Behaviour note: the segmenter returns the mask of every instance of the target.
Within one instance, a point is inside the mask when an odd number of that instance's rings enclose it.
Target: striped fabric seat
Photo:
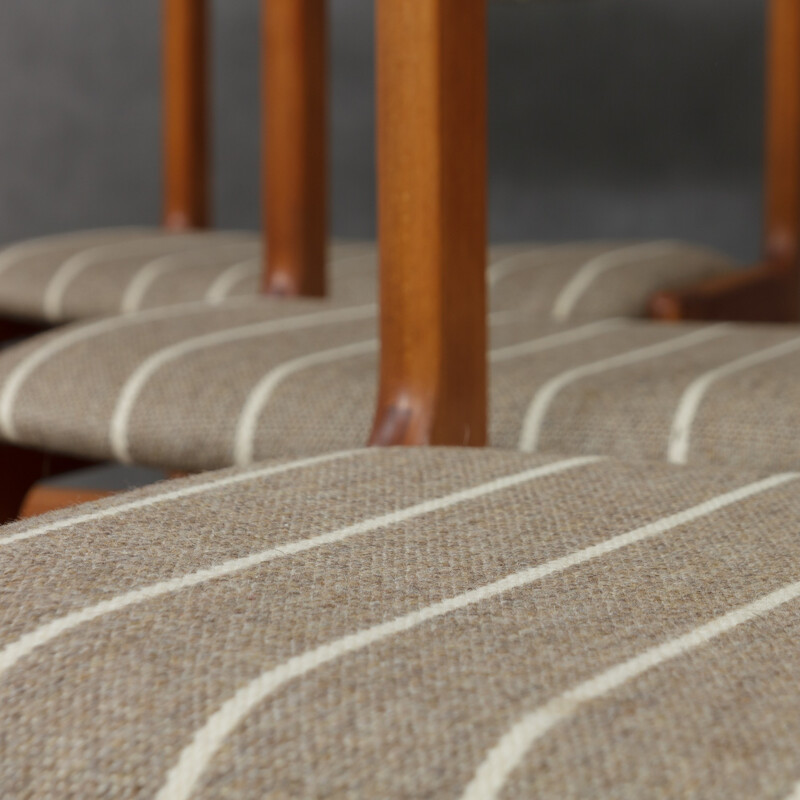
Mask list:
[[[433,449],[353,452],[194,477],[0,529],[3,582],[0,639],[0,795],[10,800],[64,797],[181,800],[307,797],[602,798],[795,799],[800,791],[800,698],[796,670],[800,652],[800,474],[763,476],[539,455]]]
[[[0,250],[0,313],[16,317],[55,323],[204,300],[215,304],[231,296],[257,294],[261,270],[260,237],[255,234],[222,232],[171,234],[158,229],[131,228],[59,235],[25,242]],[[509,245],[496,247],[490,256],[495,265],[490,272],[497,304],[508,308],[524,304],[559,319],[644,314],[648,297],[659,288],[676,286],[732,270],[733,262],[712,251],[674,241],[641,244],[605,242],[551,246]],[[375,245],[363,243],[333,244],[330,255],[330,289],[333,300],[353,303],[373,301],[377,297]]]
[[[265,458],[303,456],[362,446],[368,437],[375,406],[377,350],[376,310],[373,305],[346,306],[322,302],[237,298],[210,309],[201,303],[64,327],[0,352],[0,436],[6,441],[97,459],[114,459],[179,470],[201,470],[248,463]],[[491,443],[502,448],[574,454],[612,454],[626,459],[737,466],[765,470],[800,468],[800,328],[790,326],[666,325],[618,318],[560,324],[532,319],[526,311],[495,311],[491,316]]]

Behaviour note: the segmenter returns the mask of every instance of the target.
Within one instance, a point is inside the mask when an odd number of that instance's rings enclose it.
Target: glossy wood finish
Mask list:
[[[484,445],[487,439],[486,294],[486,0],[377,0],[377,41],[379,208],[381,263],[381,355],[379,399],[371,442],[380,445]]]
[[[53,476],[96,465],[92,462],[7,444],[0,444],[0,465],[2,484],[0,495],[0,523],[5,523],[13,520],[17,517],[30,490],[37,482]]]
[[[24,519],[61,509],[106,498],[117,493],[112,491],[44,486],[34,486],[26,496],[19,513],[19,518]]]
[[[725,319],[747,321],[784,322],[800,320],[800,0],[769,0],[767,4],[767,81],[765,173],[764,264],[756,266],[742,274],[709,281],[677,291],[661,292],[652,299],[650,309],[655,318],[666,320]]]
[[[201,228],[210,225],[210,207],[209,186],[210,182],[208,76],[209,19],[208,0],[163,0],[164,50],[164,121],[165,225],[171,229]]]
[[[262,0],[263,48],[263,71],[265,155],[263,162],[265,225],[268,242],[264,289],[270,294],[320,296],[325,295],[325,264],[327,228],[327,12],[325,0]]]

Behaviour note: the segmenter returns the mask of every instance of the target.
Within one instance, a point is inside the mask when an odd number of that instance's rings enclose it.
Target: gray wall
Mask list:
[[[493,237],[682,236],[720,246],[743,259],[756,254],[760,235],[763,0],[568,0],[560,3],[498,4],[491,7],[491,214]],[[159,0],[2,0],[0,7],[0,243],[26,235],[82,226],[158,222],[160,193]],[[252,227],[258,224],[257,0],[217,0],[215,7],[216,219],[227,226]],[[371,235],[374,230],[374,168],[372,8],[371,0],[331,0],[333,27],[333,227],[339,235]]]

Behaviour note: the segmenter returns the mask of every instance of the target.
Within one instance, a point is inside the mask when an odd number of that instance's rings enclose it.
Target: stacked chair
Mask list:
[[[380,363],[371,438],[376,447],[276,460],[189,477],[0,528],[3,606],[0,645],[0,788],[4,797],[154,797],[164,800],[213,797],[671,797],[794,798],[800,795],[800,694],[793,668],[800,653],[800,473],[773,466],[767,448],[754,448],[746,465],[685,466],[575,452],[529,454],[482,447],[495,420],[487,412],[485,0],[377,0],[381,280]],[[690,337],[714,329],[624,322],[627,339]],[[741,347],[771,335],[779,347],[800,331],[733,326],[730,335]],[[753,381],[749,420],[766,437],[778,405],[766,404]],[[652,437],[653,420],[628,414],[628,424]],[[568,342],[583,334],[569,327],[543,333]],[[308,392],[302,412],[312,425],[318,395]],[[774,379],[788,392],[795,384],[786,365]],[[736,424],[727,423],[734,444],[747,441]]]
[[[6,443],[0,461],[9,465],[0,511],[6,520],[15,517],[30,486],[42,477],[111,458],[180,472],[213,469],[263,458],[314,453],[361,444],[368,434],[374,399],[377,342],[375,249],[367,243],[334,244],[326,277],[325,8],[324,0],[264,0],[265,226],[270,238],[263,260],[255,236],[240,242],[241,234],[99,232],[112,238],[102,245],[82,234],[13,246],[0,255],[0,305],[22,292],[28,300],[7,310],[39,325],[102,316],[59,329],[6,351],[0,359],[0,437]],[[489,269],[499,365],[519,366],[530,341],[550,334],[538,324],[551,318],[560,325],[645,314],[650,296],[660,288],[734,275],[731,260],[700,247],[666,242],[595,242],[546,246],[504,245],[492,249]],[[200,225],[207,219],[204,145],[205,115],[205,6],[201,0],[168,0],[167,5],[167,220],[171,228]],[[87,493],[36,494],[27,506],[40,508],[85,498]],[[494,436],[502,444],[511,443],[516,433],[507,425]]]

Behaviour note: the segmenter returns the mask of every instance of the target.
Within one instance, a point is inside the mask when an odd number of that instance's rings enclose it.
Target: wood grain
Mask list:
[[[487,439],[486,294],[486,0],[377,0],[377,42],[379,205],[381,280],[381,355],[379,399],[371,442],[380,445],[484,445]]]
[[[327,229],[327,10],[325,0],[262,0],[263,40],[263,71],[265,156],[263,163],[265,226],[268,244],[263,288],[269,294],[319,296],[325,295],[325,264]]]
[[[203,228],[210,224],[210,183],[208,97],[208,40],[209,28],[207,0],[163,0],[164,50],[164,120],[165,226],[171,229]]]

